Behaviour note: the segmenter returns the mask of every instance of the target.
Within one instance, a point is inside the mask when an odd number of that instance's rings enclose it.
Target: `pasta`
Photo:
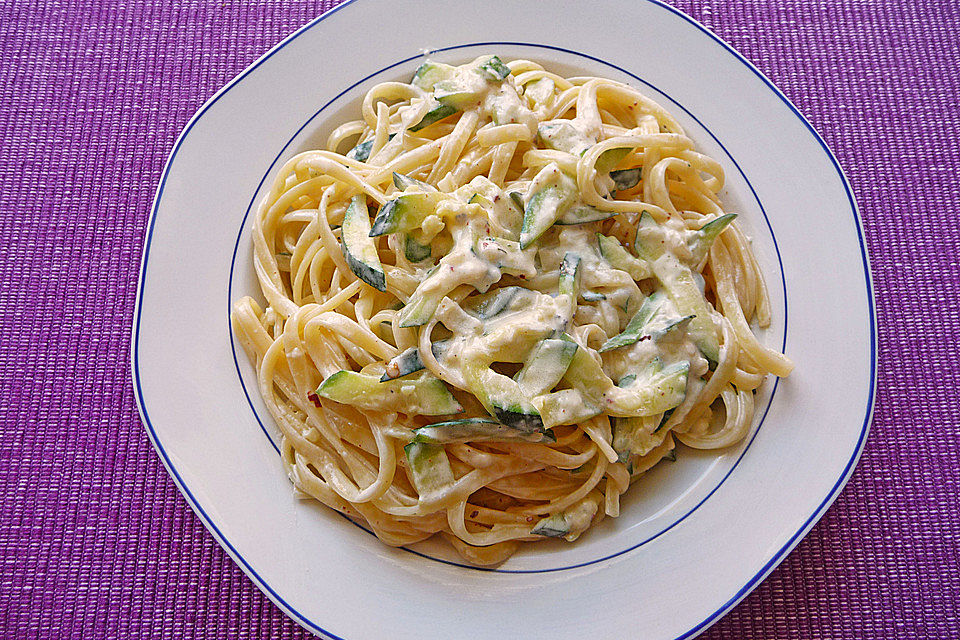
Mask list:
[[[703,450],[727,447],[743,439],[752,425],[755,392],[767,374],[787,376],[793,366],[785,356],[760,344],[750,325],[771,323],[769,296],[748,239],[717,197],[725,181],[720,163],[701,153],[670,113],[632,87],[597,77],[563,78],[528,60],[505,62],[490,54],[458,67],[427,60],[409,83],[386,82],[373,87],[362,101],[361,118],[334,129],[324,150],[306,151],[285,162],[257,210],[253,226],[253,262],[265,305],[248,296],[235,301],[233,331],[257,368],[259,391],[282,435],[281,460],[295,489],[368,526],[387,545],[407,545],[439,534],[472,564],[501,563],[524,543],[559,536],[571,542],[603,518],[619,516],[620,497],[639,476],[674,453],[677,442]]]

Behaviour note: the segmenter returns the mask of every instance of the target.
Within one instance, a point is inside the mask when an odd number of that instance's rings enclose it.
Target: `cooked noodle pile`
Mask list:
[[[388,545],[406,545],[439,533],[473,564],[500,563],[524,543],[558,536],[572,541],[605,516],[619,516],[619,499],[633,481],[663,459],[675,459],[675,442],[702,449],[725,448],[743,439],[752,425],[755,392],[768,373],[785,377],[793,367],[787,357],[760,344],[749,324],[770,325],[768,291],[749,242],[718,198],[725,177],[718,162],[700,153],[671,114],[630,86],[597,77],[562,78],[529,61],[484,56],[459,67],[425,61],[410,83],[386,82],[373,87],[363,100],[361,119],[343,124],[331,134],[326,149],[300,153],[281,167],[257,212],[253,227],[254,264],[266,306],[244,296],[233,307],[234,333],[257,367],[260,392],[282,435],[282,461],[296,489],[370,527]]]

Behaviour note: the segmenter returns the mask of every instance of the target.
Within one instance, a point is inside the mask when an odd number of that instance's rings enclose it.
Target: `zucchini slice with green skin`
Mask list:
[[[617,215],[616,211],[604,211],[588,205],[579,204],[573,206],[568,209],[556,220],[555,224],[568,226],[593,222],[602,221]]]
[[[407,260],[414,263],[421,262],[431,257],[432,253],[431,246],[421,244],[415,240],[409,234],[404,237],[404,255]]]
[[[383,204],[375,217],[369,235],[373,237],[396,232],[409,232],[420,227],[427,216],[434,213],[438,204],[446,195],[438,192],[431,192],[427,193],[405,193]]]
[[[681,361],[664,366],[659,358],[655,358],[638,377],[622,390],[627,394],[624,401],[618,403],[621,408],[629,409],[632,414],[644,416],[661,414],[678,406],[686,396],[687,379],[689,371],[689,362]]]
[[[488,209],[492,207],[492,203],[486,196],[476,193],[468,200],[468,204],[480,204],[484,209]]]
[[[627,463],[634,456],[643,456],[661,444],[666,437],[667,432],[658,433],[661,420],[659,415],[639,417],[617,417],[611,418],[613,440],[612,445],[617,454],[620,462]]]
[[[687,241],[693,255],[693,264],[696,265],[700,263],[706,255],[715,240],[736,218],[737,214],[729,213],[712,220],[693,233],[692,237]]]
[[[656,428],[654,429],[654,433],[659,432],[666,424],[674,412],[675,409],[669,409],[664,412],[660,421]]]
[[[458,112],[458,109],[447,104],[443,104],[435,101],[435,103],[427,112],[420,121],[410,126],[408,130],[414,132],[419,131]]]
[[[415,294],[403,308],[398,316],[400,323],[400,327],[404,328],[421,326],[430,321],[444,297],[449,291],[442,289],[428,293]]]
[[[477,104],[482,94],[466,85],[458,84],[452,80],[439,82],[434,87],[434,97],[440,104],[458,111],[467,109]]]
[[[589,419],[601,413],[601,409],[591,401],[584,396],[582,392],[576,389],[564,389],[557,391],[537,396],[532,399],[532,403],[539,413],[544,426],[548,428],[564,424],[577,424]]]
[[[369,158],[374,140],[371,137],[371,139],[357,145],[347,152],[346,157],[361,162],[366,162]]]
[[[459,66],[453,75],[433,83],[433,97],[440,103],[462,111],[477,104],[483,99],[489,88],[488,83],[500,83],[510,74],[510,70],[494,55],[474,67]],[[477,83],[476,74],[486,82]]]
[[[605,173],[609,173],[627,156],[633,147],[618,147],[609,149],[601,153],[594,166],[596,171],[601,174]]]
[[[473,310],[479,320],[489,320],[503,313],[517,308],[532,297],[530,290],[517,286],[510,286],[497,289],[491,293],[482,295],[472,299],[476,305]]]
[[[644,300],[640,308],[621,333],[609,339],[600,347],[599,352],[601,353],[636,343],[645,334],[645,330],[652,320],[659,314],[667,303],[667,297],[663,292],[658,290]]]
[[[597,237],[601,255],[611,266],[627,273],[636,281],[643,280],[651,275],[650,271],[646,264],[629,253],[616,238],[606,236],[598,232]]]
[[[397,172],[393,172],[393,182],[397,189],[404,191],[411,187],[415,186],[426,192],[437,192],[438,190],[433,186],[427,183]]]
[[[558,290],[561,295],[568,295],[576,297],[579,289],[581,257],[573,252],[566,252],[562,261],[559,272],[559,279]]]
[[[555,150],[566,152],[578,157],[597,142],[588,137],[569,120],[561,119],[539,123],[538,136],[543,146]]]
[[[548,229],[568,210],[575,200],[577,191],[575,184],[568,176],[562,175],[559,184],[551,184],[538,191],[531,196],[525,207],[520,236],[520,243],[521,249],[525,249],[536,240]]]
[[[528,83],[524,86],[524,96],[528,97],[535,105],[544,105],[554,95],[556,88],[554,81],[548,77],[543,77]]]
[[[508,195],[510,199],[516,206],[520,211],[521,213],[525,211],[525,206],[523,202],[523,196],[520,192],[516,191],[511,191]]]
[[[615,185],[615,190],[620,191],[632,189],[639,184],[642,174],[642,168],[638,167],[636,168],[610,171],[609,174]]]
[[[638,255],[647,262],[682,316],[694,316],[690,321],[688,332],[691,338],[708,361],[711,368],[715,368],[719,358],[719,344],[716,328],[712,320],[708,303],[698,286],[691,268],[684,264],[672,253],[664,249],[663,231],[648,212],[644,211],[639,219],[635,247]]]
[[[497,373],[481,362],[467,361],[462,364],[462,372],[469,388],[488,412],[501,423],[527,433],[544,432],[544,426],[537,411],[520,389],[518,383],[509,377]]]
[[[436,82],[448,79],[454,75],[456,71],[456,67],[446,64],[428,60],[421,64],[417,69],[411,81],[412,84],[426,90],[432,90]]]
[[[361,162],[367,162],[371,151],[374,140],[372,137],[371,139],[357,145],[347,152],[346,157]],[[389,134],[388,140],[392,140],[396,134]]]
[[[410,380],[390,380],[383,382],[376,376],[345,370],[333,374],[323,381],[315,392],[318,396],[362,409],[395,411],[415,415],[444,415],[460,413],[463,409],[446,387],[443,382],[431,376],[425,376]]]
[[[521,275],[525,277],[531,277],[537,273],[530,270],[530,262],[527,256],[523,253],[519,243],[515,241],[499,237],[484,236],[476,238],[473,248],[473,252],[498,268],[502,274],[515,275]],[[491,251],[496,251],[492,256]]]
[[[581,267],[582,260],[580,256],[572,252],[566,252],[559,268],[558,294],[567,298],[563,328],[572,320],[577,308],[577,301],[581,279]]]
[[[694,316],[687,316],[681,317],[665,312],[667,297],[662,291],[658,290],[645,300],[623,332],[607,340],[599,349],[600,353],[631,345],[639,341],[649,339],[656,340],[673,330],[680,328],[686,323],[692,320]]]
[[[385,371],[379,381],[383,382],[403,377],[424,369],[425,365],[422,361],[418,347],[411,347],[393,358],[386,364]],[[448,342],[444,340],[431,343],[432,350],[434,357],[440,357],[446,349]]]
[[[550,338],[542,341],[535,348],[521,369],[514,378],[519,386],[522,393],[528,397],[538,396],[548,392],[556,386],[568,369],[578,346],[576,342],[563,338]]]
[[[357,277],[380,291],[386,291],[385,275],[378,254],[375,239],[370,237],[371,227],[368,209],[366,202],[366,196],[361,194],[354,197],[346,210],[341,230],[342,236],[343,252],[349,267]]]
[[[403,377],[424,369],[425,366],[421,360],[418,347],[411,347],[393,358],[387,362],[385,373],[381,376],[380,381],[383,382]]]
[[[525,208],[520,237],[521,248],[525,249],[533,242],[537,240],[549,227],[553,225],[562,213],[561,208],[569,204],[567,201],[569,197],[556,184],[547,187],[533,195]]]
[[[469,418],[432,424],[415,429],[413,442],[444,443],[456,443],[480,441],[513,441],[539,443],[544,442],[556,442],[556,438],[552,431],[548,430],[544,431],[528,432],[504,425],[488,418]]]
[[[417,442],[411,442],[404,447],[404,452],[409,468],[412,482],[418,493],[420,503],[427,503],[435,501],[440,497],[443,490],[453,484],[455,480],[444,446],[440,444]]]
[[[569,534],[570,528],[562,512],[550,516],[541,520],[532,528],[530,533],[533,535],[558,538]]]
[[[480,64],[480,70],[489,76],[493,81],[501,81],[510,75],[511,71],[501,60],[498,56],[492,56],[486,61]]]
[[[687,376],[689,369],[689,362],[679,362],[659,369],[653,366],[622,387],[614,386],[601,367],[586,351],[579,348],[563,378],[572,386],[581,391],[585,397],[597,404],[605,412],[614,416],[622,417],[660,414],[679,405],[685,397]]]

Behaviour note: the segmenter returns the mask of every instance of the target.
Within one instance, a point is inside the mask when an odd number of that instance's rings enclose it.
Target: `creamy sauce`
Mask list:
[[[459,305],[444,301],[436,312],[439,320],[451,333],[439,362],[453,371],[468,366],[488,367],[497,362],[524,363],[542,339],[559,337],[576,324],[575,335],[581,336],[581,349],[587,349],[600,380],[587,381],[580,390],[561,385],[538,396],[538,406],[549,400],[549,416],[579,416],[590,403],[588,396],[615,414],[646,405],[634,396],[645,382],[639,378],[621,388],[616,383],[637,375],[657,360],[662,367],[688,363],[690,385],[707,371],[707,363],[684,328],[641,336],[632,343],[598,353],[601,344],[623,331],[647,297],[635,279],[649,273],[648,265],[635,257],[634,275],[612,265],[600,250],[597,223],[553,227],[554,220],[580,201],[576,177],[567,174],[556,161],[547,163],[529,181],[513,182],[511,189],[523,188],[522,208],[488,178],[480,177],[444,196],[433,214],[425,217],[420,230],[427,242],[452,237],[452,247],[431,272],[423,272],[415,297],[443,296],[466,284],[476,290]],[[486,120],[496,125],[519,123],[529,126],[543,145],[578,156],[598,142],[599,131],[587,117],[540,122],[519,95],[512,76],[499,83],[479,69],[485,58],[458,68],[436,87],[465,108],[478,109],[481,127]],[[502,281],[505,276],[524,287],[505,307],[485,315],[469,301]],[[688,244],[689,232],[679,218],[660,225],[663,249],[686,263],[694,258]],[[562,265],[566,255],[579,262],[575,298],[558,292]],[[524,239],[527,229],[523,208],[529,217],[532,205],[545,211],[545,218],[530,223],[550,226],[541,236]],[[485,377],[500,391],[521,388],[502,373],[486,372]],[[544,372],[528,371],[528,389],[557,384],[538,376],[549,374],[546,366]],[[659,311],[666,319],[680,319],[675,303],[667,301]],[[593,514],[584,503],[578,513],[588,521]],[[654,286],[656,280],[647,280],[646,291]],[[522,251],[518,239],[528,246]]]

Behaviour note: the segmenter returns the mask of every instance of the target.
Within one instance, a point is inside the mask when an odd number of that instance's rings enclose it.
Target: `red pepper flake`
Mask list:
[[[471,518],[475,518],[478,516],[479,512],[478,510],[475,510],[471,512],[470,516]]]
[[[316,407],[321,407],[319,396],[315,393],[312,392],[307,395],[307,399],[311,401]]]
[[[535,521],[537,519],[533,516],[527,516],[526,519],[527,522],[530,523]]]

